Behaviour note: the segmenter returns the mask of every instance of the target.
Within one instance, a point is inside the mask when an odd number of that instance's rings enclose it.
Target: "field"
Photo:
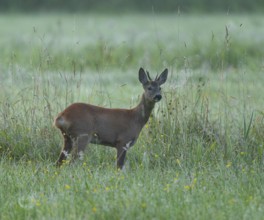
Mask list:
[[[16,219],[263,219],[264,213],[264,111],[264,73],[264,17],[260,15],[188,15],[181,14],[162,15],[152,14],[107,15],[97,14],[0,14],[0,87],[0,220]],[[78,161],[55,168],[54,164],[60,152],[62,141],[60,133],[52,124],[56,115],[71,103],[79,101],[107,107],[131,108],[137,104],[143,91],[138,79],[138,71],[140,67],[146,68],[154,76],[168,67],[169,73],[168,81],[163,86],[163,99],[156,104],[154,112],[135,145],[128,151],[125,171],[116,171],[115,162],[116,153],[114,149],[89,144],[83,161]]]

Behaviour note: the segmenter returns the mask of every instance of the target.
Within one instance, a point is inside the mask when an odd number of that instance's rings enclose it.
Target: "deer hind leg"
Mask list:
[[[83,160],[84,155],[84,151],[87,145],[91,140],[91,137],[87,134],[82,134],[80,135],[76,138],[74,139],[73,146],[72,158],[74,161],[77,157],[81,160]]]
[[[64,140],[64,145],[62,149],[59,157],[56,163],[57,166],[61,166],[64,160],[65,162],[69,156],[70,153],[73,147],[73,142],[72,138],[68,135],[64,133],[62,133]]]

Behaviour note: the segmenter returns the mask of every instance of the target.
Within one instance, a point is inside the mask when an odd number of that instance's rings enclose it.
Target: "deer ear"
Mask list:
[[[164,84],[166,82],[168,74],[168,69],[166,68],[160,75],[157,80],[157,81],[159,84],[160,85]]]
[[[146,74],[143,68],[140,68],[139,71],[139,80],[144,86],[147,82],[148,84],[148,79]]]

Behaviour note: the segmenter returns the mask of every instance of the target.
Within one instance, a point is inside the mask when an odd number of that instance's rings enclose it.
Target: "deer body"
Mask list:
[[[155,103],[161,99],[160,85],[166,81],[168,70],[166,68],[160,77],[153,81],[150,79],[149,75],[146,75],[145,71],[141,68],[139,71],[139,79],[145,90],[140,102],[135,108],[129,109],[110,109],[83,103],[75,103],[71,105],[58,115],[54,123],[56,127],[60,129],[64,138],[64,146],[56,165],[61,165],[66,158],[75,147],[80,158],[85,148],[88,143],[94,143],[113,147],[117,149],[117,167],[122,169],[124,162],[127,150],[134,145],[142,129],[148,120],[152,110],[153,110]]]

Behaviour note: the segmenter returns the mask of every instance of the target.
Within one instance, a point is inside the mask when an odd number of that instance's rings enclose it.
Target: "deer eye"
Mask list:
[[[148,87],[148,90],[151,91],[152,89],[152,87]]]

